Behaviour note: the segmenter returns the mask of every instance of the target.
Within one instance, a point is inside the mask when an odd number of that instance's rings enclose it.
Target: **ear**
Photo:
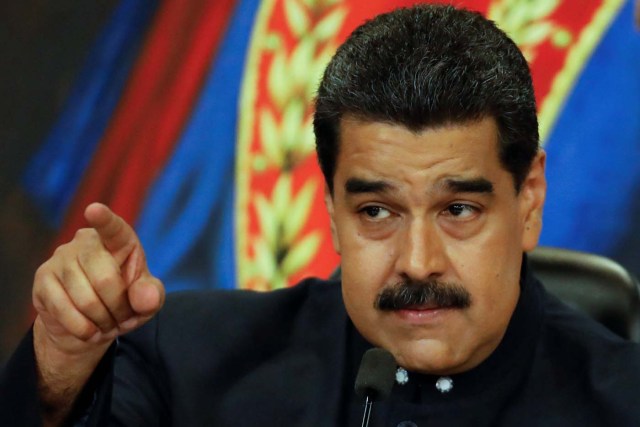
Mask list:
[[[533,161],[529,172],[522,185],[519,196],[520,201],[521,217],[523,219],[522,240],[522,246],[524,251],[531,251],[537,246],[542,227],[542,216],[544,203],[546,195],[546,181],[545,174],[546,154],[541,148]]]
[[[340,254],[340,246],[335,221],[335,213],[333,197],[327,185],[325,185],[324,192],[324,199],[327,210],[329,215],[330,221],[330,229],[334,248],[337,253]]]

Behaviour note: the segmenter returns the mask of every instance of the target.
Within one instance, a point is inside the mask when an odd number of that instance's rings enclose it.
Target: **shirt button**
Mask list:
[[[418,427],[418,425],[412,421],[402,421],[396,425],[398,426],[396,427]]]

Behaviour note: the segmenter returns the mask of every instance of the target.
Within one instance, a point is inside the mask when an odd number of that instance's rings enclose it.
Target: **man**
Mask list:
[[[335,248],[342,256],[342,284],[311,279],[289,290],[270,293],[226,292],[171,295],[163,308],[163,285],[148,272],[142,248],[133,230],[105,206],[94,203],[84,213],[91,228],[79,231],[71,243],[64,245],[37,271],[33,291],[37,317],[32,331],[11,360],[3,378],[3,419],[20,416],[20,425],[36,424],[39,411],[48,426],[68,422],[126,425],[291,425],[310,426],[360,425],[362,402],[352,390],[360,358],[373,345],[390,351],[399,367],[398,381],[387,400],[374,405],[372,425],[467,426],[632,426],[640,422],[640,350],[572,311],[548,295],[528,270],[524,253],[537,246],[546,186],[544,175],[545,153],[539,149],[534,94],[526,61],[511,40],[481,15],[444,6],[418,6],[382,15],[358,28],[340,48],[325,72],[318,92],[314,124]]]

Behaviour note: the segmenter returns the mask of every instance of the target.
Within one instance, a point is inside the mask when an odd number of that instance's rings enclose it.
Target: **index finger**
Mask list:
[[[97,231],[104,246],[116,259],[119,265],[123,264],[132,250],[138,243],[138,238],[133,228],[126,223],[122,218],[109,209],[106,205],[99,203],[91,203],[85,210],[84,215],[89,225]]]

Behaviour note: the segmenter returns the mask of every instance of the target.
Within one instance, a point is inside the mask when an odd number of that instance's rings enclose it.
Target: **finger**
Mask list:
[[[42,281],[40,286],[34,287],[34,303],[40,314],[55,321],[63,330],[75,337],[85,341],[90,339],[99,331],[99,327],[77,309],[66,292],[63,288],[61,283],[52,275],[48,275]]]
[[[133,250],[139,243],[136,233],[123,219],[114,213],[105,205],[98,203],[94,203],[85,208],[85,218],[88,222],[98,233],[104,246],[116,259],[118,265],[122,265]]]
[[[164,288],[160,280],[150,275],[146,276],[132,283],[128,290],[129,300],[136,314],[135,316],[118,325],[119,333],[125,333],[137,328],[145,323],[155,315],[164,303],[165,295]]]
[[[110,316],[114,319],[114,323],[111,324],[111,328],[135,315],[129,301],[127,291],[127,286],[121,275],[120,268],[115,260],[105,249],[101,250],[84,252],[79,255],[77,261],[79,267],[96,296],[99,300],[106,308]]]
[[[128,291],[129,300],[134,311],[141,316],[150,316],[156,313],[161,308],[164,303],[165,297],[165,293],[164,288],[160,280],[150,275],[146,275],[135,281],[129,288]]]
[[[86,317],[99,327],[102,332],[107,332],[115,328],[117,323],[113,316],[93,288],[89,279],[81,267],[76,261],[63,265],[61,276],[56,278],[66,292],[73,305]]]
[[[128,289],[129,299],[133,308],[136,312],[135,316],[118,325],[121,333],[126,333],[142,325],[152,318],[160,309],[164,303],[165,297],[165,293],[164,288],[160,280],[150,275],[146,275],[145,277],[135,281]]]

